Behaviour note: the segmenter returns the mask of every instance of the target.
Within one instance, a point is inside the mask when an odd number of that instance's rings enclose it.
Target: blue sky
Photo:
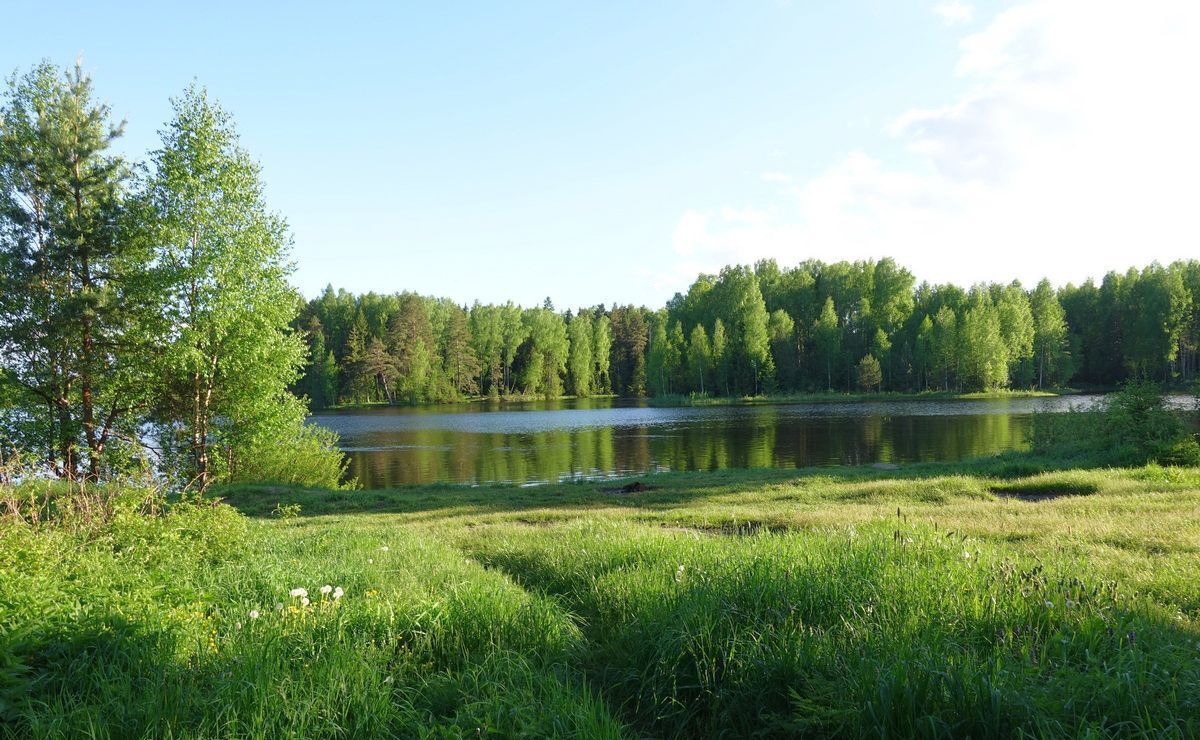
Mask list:
[[[1156,105],[1173,81],[1186,82],[1193,14],[1185,2],[1148,2],[1139,22],[1074,1],[904,3],[879,0],[830,3],[745,0],[741,2],[303,3],[106,4],[92,3],[15,4],[4,12],[9,27],[23,30],[0,47],[0,70],[24,68],[44,57],[65,65],[81,55],[101,94],[129,122],[122,148],[136,158],[155,146],[172,97],[195,78],[233,112],[245,145],[262,164],[271,206],[286,216],[295,234],[296,285],[310,297],[328,283],[355,291],[414,290],[460,300],[538,302],[548,294],[561,307],[616,301],[660,305],[702,270],[772,255],[784,262],[894,255],[924,278],[962,282],[1048,275],[1060,282],[1147,260],[1200,253],[1195,224],[1179,212],[1197,192],[1179,170],[1200,162],[1187,132],[1196,111],[1175,107],[1155,112],[1176,122],[1150,137],[1163,166],[1146,170],[1145,117],[1125,115],[1100,127],[1113,96],[1134,95],[1140,111]],[[1095,146],[1111,152],[1115,138],[1119,151],[1106,171],[1130,182],[1113,195],[1096,184]],[[1107,43],[1155,51],[1140,69],[1106,67]],[[1119,222],[1078,223],[1115,210],[1106,197],[1123,204]],[[1146,93],[1146,74],[1169,73]],[[1069,203],[1045,204],[1064,191],[1075,193]],[[1012,261],[1023,254],[1041,263],[1036,269]]]

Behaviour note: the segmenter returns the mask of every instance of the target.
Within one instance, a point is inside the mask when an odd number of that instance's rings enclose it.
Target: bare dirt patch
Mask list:
[[[1040,481],[1034,480],[993,486],[989,488],[990,492],[998,496],[1033,503],[1067,497],[1084,496],[1098,493],[1099,487],[1093,483],[1084,481],[1056,481],[1052,480]]]
[[[649,485],[641,481],[635,481],[622,486],[603,488],[600,489],[601,492],[611,494],[620,494],[625,495],[637,493],[647,492],[660,489],[656,486]]]

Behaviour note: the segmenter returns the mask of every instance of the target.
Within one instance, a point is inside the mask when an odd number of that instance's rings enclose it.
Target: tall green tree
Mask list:
[[[1001,316],[988,291],[982,288],[972,290],[971,299],[959,328],[958,352],[961,358],[962,377],[972,390],[990,390],[1004,386],[1008,381],[1008,359],[1010,355],[1002,331]]]
[[[304,377],[303,389],[309,400],[310,407],[314,409],[324,409],[335,404],[338,382],[336,361],[332,352],[326,348],[326,341],[324,328],[317,316],[311,315],[306,332],[309,346],[309,365]]]
[[[728,339],[724,323],[720,318],[715,318],[712,337],[712,358],[714,387],[729,395],[729,378],[730,356]]]
[[[646,352],[649,339],[649,328],[642,309],[631,306],[614,306],[610,313],[613,349],[610,367],[613,379],[613,391],[621,395],[630,396],[643,396],[646,392]]]
[[[1177,352],[1179,340],[1190,310],[1192,299],[1178,272],[1171,271],[1154,262],[1139,272],[1131,270],[1125,279],[1126,287],[1123,297],[1122,325],[1126,328],[1124,348],[1126,364],[1134,375],[1145,379],[1166,380],[1169,373],[1169,363]]]
[[[914,343],[913,358],[914,370],[918,379],[917,390],[928,390],[930,374],[935,365],[934,342],[934,325],[928,314],[924,314],[918,326]]]
[[[285,222],[266,208],[259,168],[239,144],[231,117],[194,84],[173,102],[175,116],[161,132],[163,146],[151,155],[153,169],[145,199],[157,255],[155,273],[167,329],[162,341],[160,418],[166,439],[181,440],[180,471],[201,490],[214,481],[250,476],[299,449],[323,458],[319,483],[336,485],[342,468],[332,440],[305,427],[305,407],[287,389],[299,375],[307,353],[302,339],[289,328],[295,312],[294,292],[288,283],[290,240]],[[272,471],[287,470],[287,464],[269,466]]]
[[[612,346],[611,321],[607,315],[602,314],[597,317],[593,325],[593,341],[592,345],[594,362],[594,374],[596,389],[601,393],[609,393],[612,389],[610,373]]]
[[[425,301],[418,295],[407,293],[400,297],[397,311],[389,322],[387,334],[386,349],[395,360],[397,369],[396,383],[400,394],[414,404],[431,400],[438,363],[433,327]]]
[[[1035,326],[1028,296],[1017,281],[1005,286],[993,286],[992,293],[993,302],[999,319],[1001,336],[1007,353],[1008,376],[1016,385],[1027,386],[1033,383],[1034,377],[1032,365],[1030,361],[1033,356]]]
[[[712,360],[712,349],[703,324],[696,324],[692,331],[688,345],[687,362],[691,385],[703,395],[706,391],[705,380],[711,374]]]
[[[569,352],[569,341],[565,322],[561,315],[548,308],[530,309],[525,313],[530,345],[530,361],[526,372],[525,393],[542,393],[547,399],[559,396],[563,393],[562,376],[566,372]]]
[[[720,297],[722,314],[731,333],[729,355],[731,382],[738,393],[760,393],[765,379],[774,377],[774,363],[771,355],[766,306],[754,272],[743,266],[722,269],[715,291]]]
[[[529,328],[524,320],[522,309],[510,302],[499,307],[499,321],[502,340],[504,380],[505,391],[511,393],[515,387],[514,367],[519,349],[529,336]]]
[[[814,346],[817,360],[825,371],[827,390],[832,390],[832,372],[834,365],[840,361],[842,337],[832,297],[825,299],[824,305],[812,331]]]
[[[669,337],[666,326],[666,314],[665,310],[654,317],[652,325],[646,358],[646,366],[648,389],[652,396],[666,395],[671,392],[669,358],[670,354]]]
[[[96,101],[90,78],[78,66],[67,72],[45,62],[10,82],[0,112],[0,362],[4,363],[0,379],[17,408],[4,416],[19,444],[40,452],[47,465],[63,478],[99,478],[112,440],[136,436],[132,412],[147,404],[149,343],[144,279],[147,257],[136,221],[128,218],[126,202],[129,167],[111,148],[124,126],[112,122],[109,107]]]
[[[961,363],[959,321],[955,309],[948,305],[942,305],[937,311],[933,323],[930,354],[934,372],[942,378],[941,386],[943,390],[949,390],[960,381],[959,367]]]
[[[1042,279],[1032,293],[1030,302],[1034,328],[1033,349],[1037,375],[1037,385],[1039,389],[1044,387],[1048,381],[1055,386],[1063,384],[1070,373],[1070,361],[1068,337],[1068,329],[1063,308],[1049,281]]]
[[[593,341],[594,331],[589,314],[582,311],[573,317],[568,326],[569,351],[568,366],[572,392],[577,396],[586,397],[592,395],[594,384],[595,363],[593,355]]]
[[[448,308],[448,314],[444,329],[442,363],[452,390],[453,397],[457,399],[466,396],[473,396],[479,393],[480,388],[478,380],[481,365],[472,345],[470,330],[470,317],[467,311],[458,305],[450,304]]]
[[[779,384],[788,387],[795,387],[797,383],[797,374],[799,370],[799,356],[795,322],[783,309],[777,309],[770,314],[768,321],[768,334],[772,356]]]
[[[479,387],[481,391],[494,398],[502,393],[504,378],[504,339],[500,321],[500,313],[497,307],[476,302],[472,307],[470,313],[470,338],[472,349],[479,363],[480,371]]]

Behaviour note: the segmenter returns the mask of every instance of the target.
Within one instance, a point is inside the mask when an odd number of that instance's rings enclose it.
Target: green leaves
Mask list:
[[[174,452],[175,472],[181,482],[194,481],[201,489],[213,481],[262,477],[293,478],[278,462],[304,451],[312,463],[310,478],[299,482],[337,485],[342,467],[332,439],[315,435],[304,427],[305,406],[287,390],[296,381],[307,358],[307,346],[289,327],[298,306],[294,290],[288,283],[290,237],[284,220],[266,208],[259,168],[239,145],[231,117],[194,84],[173,101],[175,116],[162,132],[162,147],[151,154],[153,173],[142,197],[156,259],[152,268],[164,321],[158,378],[162,393],[156,418],[164,448]]]

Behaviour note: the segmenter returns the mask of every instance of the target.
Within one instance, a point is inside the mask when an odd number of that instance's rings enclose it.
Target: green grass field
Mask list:
[[[973,736],[1200,736],[1200,468],[1041,471],[1026,457],[995,460],[884,471],[867,468],[666,474],[642,479],[650,490],[623,491],[622,482],[556,485],[533,488],[429,486],[396,491],[330,492],[258,486],[224,490],[225,504],[179,504],[161,518],[123,514],[104,526],[7,524],[0,527],[0,728],[11,736],[120,737],[426,737]]]

